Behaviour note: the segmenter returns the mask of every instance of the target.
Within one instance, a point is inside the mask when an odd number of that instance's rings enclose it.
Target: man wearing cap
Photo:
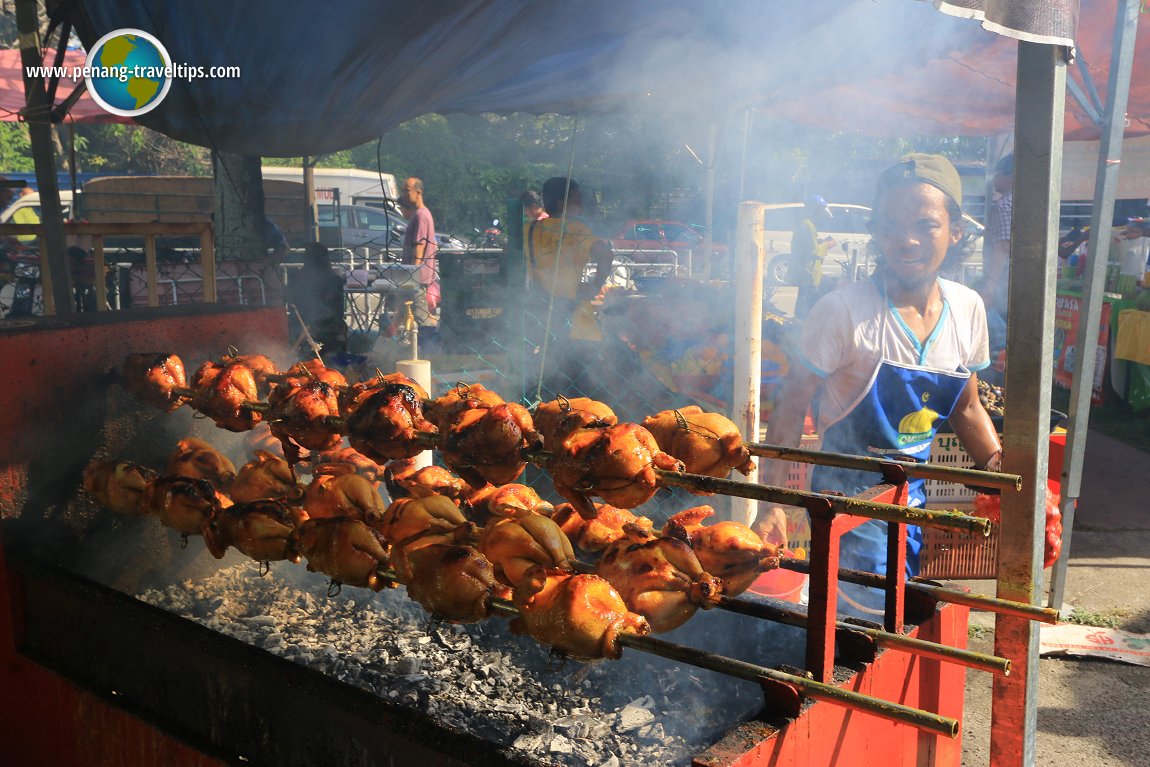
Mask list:
[[[937,277],[948,252],[962,243],[961,184],[955,167],[943,156],[918,153],[907,155],[880,175],[873,207],[872,236],[880,254],[879,268],[871,278],[830,292],[815,304],[799,340],[797,365],[793,363],[769,422],[767,441],[788,446],[798,445],[808,408],[814,403],[823,451],[927,461],[938,424],[946,418],[977,465],[994,469],[1001,464],[1001,449],[995,428],[978,398],[976,372],[989,365],[985,310],[979,294],[961,284]],[[870,521],[842,537],[841,566],[884,574],[886,561],[886,522]],[[816,466],[811,475],[811,490],[856,494],[882,481],[877,473]],[[882,592],[840,583],[840,610],[869,616],[883,608]],[[785,513],[779,506],[761,508],[755,527],[768,542],[785,541]],[[922,539],[920,528],[908,527],[907,569],[917,573]],[[767,484],[783,485],[789,465],[784,461],[767,464]],[[908,506],[922,506],[925,501],[922,479],[910,481]]]
[[[833,238],[828,237],[820,239],[817,232],[819,224],[832,217],[825,199],[817,194],[806,199],[802,216],[792,233],[791,250],[791,258],[788,267],[790,281],[799,288],[795,306],[795,316],[800,319],[805,319],[817,298],[817,289],[821,279],[822,263],[829,250],[834,244]]]

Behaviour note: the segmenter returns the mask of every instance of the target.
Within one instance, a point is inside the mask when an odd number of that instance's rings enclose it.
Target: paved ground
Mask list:
[[[1095,616],[1095,623],[1115,621],[1121,629],[1150,634],[1150,474],[1150,456],[1092,431],[1088,439],[1082,490],[1071,549],[1065,603],[1080,614]],[[1038,701],[1039,705],[1035,763],[1041,767],[1145,767],[1150,764],[1150,668],[1093,659],[1046,658],[1039,661]],[[964,766],[977,767],[989,764],[991,679],[984,673],[968,672],[964,728]],[[993,615],[972,613],[970,648],[991,653],[993,646]],[[983,593],[993,589],[993,582],[973,581],[967,583]]]

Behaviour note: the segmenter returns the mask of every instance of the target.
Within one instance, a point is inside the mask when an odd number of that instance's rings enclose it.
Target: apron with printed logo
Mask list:
[[[923,462],[929,459],[937,421],[949,417],[971,377],[970,371],[960,365],[955,372],[895,362],[885,356],[885,326],[881,358],[865,391],[842,418],[824,430],[822,449],[831,452]],[[841,537],[840,567],[885,574],[887,522],[871,520]],[[835,491],[855,495],[881,481],[881,475],[871,472],[816,465],[812,473],[811,488],[814,492]],[[883,593],[878,590],[839,583],[840,592],[847,603],[866,612],[883,610]],[[907,575],[918,573],[922,536],[921,527],[907,526]],[[925,504],[924,482],[921,477],[909,480],[907,505],[916,507]],[[944,310],[940,323],[945,321],[949,311]]]

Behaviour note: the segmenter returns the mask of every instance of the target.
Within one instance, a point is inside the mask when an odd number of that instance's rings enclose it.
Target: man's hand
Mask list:
[[[776,505],[760,510],[751,528],[761,537],[764,542],[783,548],[787,547],[787,518],[784,509]]]

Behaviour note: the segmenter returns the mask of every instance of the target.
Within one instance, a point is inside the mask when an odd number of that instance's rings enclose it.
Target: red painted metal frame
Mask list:
[[[838,577],[841,536],[869,521],[865,518],[836,514],[827,503],[812,502],[807,508],[811,521],[811,561],[806,658],[806,667],[817,681],[832,682],[835,655],[838,594]],[[883,627],[889,632],[901,633],[904,625],[906,540],[906,525],[888,524],[886,604]],[[904,476],[897,484],[880,484],[858,496],[862,500],[902,505],[907,500],[907,488]]]

